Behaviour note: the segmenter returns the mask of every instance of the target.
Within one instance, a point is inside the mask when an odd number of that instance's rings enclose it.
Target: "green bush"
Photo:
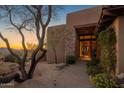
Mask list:
[[[69,57],[68,55],[66,60],[67,64],[75,64],[76,60],[75,56],[71,55]]]
[[[116,34],[112,26],[108,27],[99,33],[97,40],[97,41],[99,44],[101,48],[101,59],[102,57],[101,62],[100,64],[102,68],[104,71],[104,72],[112,74],[115,74],[116,58],[116,46],[115,48],[116,42]]]
[[[4,58],[4,62],[19,62],[21,61],[13,56],[14,55],[9,54],[7,55],[5,55]],[[28,58],[27,57],[26,62],[29,62],[31,60]]]
[[[87,71],[88,75],[92,75],[92,76],[101,72],[101,70],[96,66],[89,66],[87,69]]]
[[[102,71],[99,65],[100,63],[101,62],[97,59],[92,60],[94,61],[90,61],[86,63],[87,67],[87,71],[88,75],[94,75],[102,72]]]
[[[115,88],[120,86],[118,84],[117,86],[115,79],[114,79],[109,75],[105,73],[100,73],[102,74],[96,74],[95,76],[91,77],[91,81],[95,87],[102,88]]]
[[[10,54],[6,55],[4,57],[4,62],[19,62],[19,60],[12,55]]]
[[[93,61],[90,61],[86,63],[87,67],[92,66],[98,66],[100,62],[98,59],[94,59]]]

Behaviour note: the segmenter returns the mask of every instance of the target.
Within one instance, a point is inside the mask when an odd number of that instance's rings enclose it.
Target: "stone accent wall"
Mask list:
[[[68,30],[70,29],[66,29],[65,34],[65,58],[69,55],[75,55],[75,47],[76,43],[75,45],[76,41],[76,32],[74,28],[72,29]]]

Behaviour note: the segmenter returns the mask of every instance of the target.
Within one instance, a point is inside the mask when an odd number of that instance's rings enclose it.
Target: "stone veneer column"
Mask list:
[[[75,57],[75,50],[76,36],[76,32],[74,28],[70,29],[66,29],[65,34],[65,60],[66,62],[66,57],[69,55],[74,55]]]

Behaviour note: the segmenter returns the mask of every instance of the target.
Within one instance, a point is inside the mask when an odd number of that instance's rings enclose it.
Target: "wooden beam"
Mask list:
[[[96,41],[96,39],[80,39],[80,41]]]
[[[93,39],[91,34],[90,46],[90,54],[92,60],[92,43]]]
[[[80,34],[80,36],[90,36],[95,34],[93,33],[89,33],[91,34]]]
[[[124,8],[123,4],[122,6],[117,6],[109,8],[105,9],[109,11],[113,10],[124,9]]]
[[[107,19],[103,19],[101,23],[101,24],[104,23],[111,21],[112,21],[116,18],[109,18]]]
[[[78,34],[80,36],[86,36],[93,35],[95,32],[91,33],[86,33],[88,34],[84,33]]]
[[[103,10],[103,15],[113,16],[117,16],[117,15],[113,13],[106,10]]]

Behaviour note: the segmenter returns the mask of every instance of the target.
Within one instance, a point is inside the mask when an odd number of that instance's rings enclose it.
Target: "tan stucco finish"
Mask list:
[[[64,37],[65,25],[60,25],[58,26],[50,27],[48,28],[47,37],[47,62],[50,63],[55,63],[55,55],[53,50],[53,46],[50,44],[52,44],[51,39],[56,38],[58,37],[52,35],[52,31],[53,32],[60,37],[58,38],[57,42],[54,42],[55,48],[56,48],[57,60],[59,63],[64,62],[65,62],[65,54],[64,56],[65,52],[65,44],[64,46],[65,42]]]
[[[98,23],[100,17],[101,11],[101,6],[97,6],[99,7],[90,8],[83,10],[82,10],[68,14],[67,17],[67,29],[72,29],[74,26],[83,25],[89,24]]]
[[[119,42],[118,44],[119,38],[119,18],[115,18],[117,19],[113,22],[112,26],[114,27],[114,31],[116,32],[116,41],[117,39],[116,46],[116,61],[117,59],[116,64],[116,73],[117,75],[120,71],[119,70]]]
[[[116,47],[116,53],[117,59],[116,70],[116,74],[124,73],[124,16],[121,16],[117,18],[113,23],[114,29],[115,27],[116,35],[117,42]]]

